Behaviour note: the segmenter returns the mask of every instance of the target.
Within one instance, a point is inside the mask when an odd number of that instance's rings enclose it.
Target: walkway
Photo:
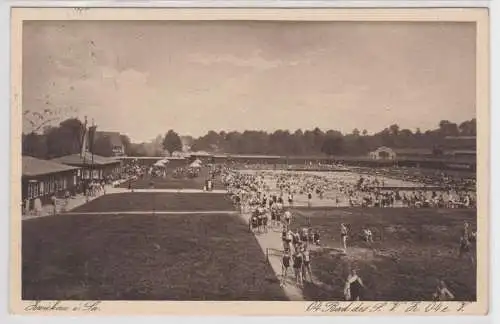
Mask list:
[[[64,212],[64,210],[68,211],[72,210],[89,202],[103,195],[103,194],[91,197],[87,197],[81,194],[75,196],[68,199],[67,205],[64,205],[64,200],[58,200],[56,208],[56,216]],[[52,205],[48,204],[43,206],[40,214],[36,215],[28,215],[22,214],[22,220],[26,220],[44,217],[50,216],[54,216],[54,211]],[[105,192],[108,193],[108,191]]]
[[[267,257],[270,264],[277,278],[281,281],[282,277],[282,256],[283,246],[280,232],[276,232],[271,229],[266,233],[261,233],[255,236],[263,252]],[[304,299],[301,289],[294,285],[294,271],[289,269],[286,281],[286,284],[283,288],[286,295],[292,301],[303,301]],[[241,216],[248,225],[251,216],[247,213],[240,213]]]
[[[194,214],[212,215],[229,214],[236,214],[239,212],[226,210],[224,211],[163,211],[151,210],[149,211],[119,211],[97,212],[65,212],[64,215],[116,215],[121,214],[144,215],[172,215],[187,214],[185,215]]]
[[[199,189],[163,189],[159,188],[143,189],[135,189],[131,190],[127,188],[115,187],[117,188],[112,188],[107,191],[107,193],[115,193],[138,192],[143,192],[149,193],[153,192],[164,193],[208,193],[206,194],[213,193],[224,194],[228,192],[225,190],[218,190],[206,191]]]

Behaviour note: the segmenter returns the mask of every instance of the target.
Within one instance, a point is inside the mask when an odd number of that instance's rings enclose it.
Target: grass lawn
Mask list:
[[[123,215],[107,216],[69,215],[36,219],[23,222],[22,235],[22,299],[27,300],[268,300],[287,300],[255,238],[250,234],[240,217],[235,215],[175,215],[161,216]]]
[[[206,210],[225,211],[234,210],[233,206],[227,195],[218,193],[175,193],[153,192],[132,192],[126,193],[109,194],[99,197],[92,201],[71,211],[74,212],[88,212],[141,211],[150,211],[154,210],[161,211],[202,211]]]
[[[476,301],[476,265],[471,263],[469,259],[457,259],[459,240],[464,220],[468,221],[474,231],[476,226],[476,211],[461,209],[428,209],[372,208],[368,209],[354,208],[317,208],[309,209],[303,208],[294,211],[294,226],[310,224],[319,230],[323,247],[316,249],[312,254],[313,273],[324,285],[307,285],[304,291],[306,298],[312,300],[343,299],[343,288],[350,267],[356,267],[366,287],[364,300],[389,300],[408,301],[431,300],[436,286],[436,279],[444,279],[457,300],[466,301]],[[346,257],[339,252],[340,244],[340,225],[343,221],[351,227],[348,243],[348,252]],[[373,250],[359,237],[364,225],[370,228],[374,236]]]
[[[208,172],[204,167],[197,178],[177,178],[173,177],[171,173],[167,174],[166,178],[158,177],[151,177],[147,175],[132,182],[132,189],[147,189],[152,187],[152,183],[154,188],[159,189],[203,189],[205,182],[209,177]],[[225,189],[224,185],[217,179],[213,184],[215,189]],[[130,183],[126,182],[119,186],[123,188],[128,188],[129,184]]]

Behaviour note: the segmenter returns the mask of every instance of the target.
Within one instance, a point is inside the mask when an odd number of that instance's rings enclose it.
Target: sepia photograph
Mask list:
[[[302,19],[273,19],[273,14],[234,19],[175,19],[175,12],[166,19],[117,18],[67,9],[71,14],[50,15],[45,19],[18,18],[17,41],[18,70],[13,110],[17,150],[11,158],[20,164],[13,171],[13,224],[19,232],[12,249],[22,311],[67,310],[64,301],[74,302],[87,311],[113,301],[184,302],[305,302],[299,313],[346,307],[357,313],[402,303],[404,312],[414,302],[427,302],[425,311],[445,312],[446,303],[454,302],[452,313],[487,300],[487,287],[488,149],[487,75],[479,76],[480,48],[478,21],[487,19],[487,13],[476,11],[471,19],[433,19],[313,19],[314,12]]]

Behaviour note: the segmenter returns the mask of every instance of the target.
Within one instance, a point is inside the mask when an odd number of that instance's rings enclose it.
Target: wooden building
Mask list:
[[[70,166],[46,160],[42,160],[28,156],[22,156],[22,188],[23,210],[27,205],[32,211],[35,199],[40,199],[43,205],[49,203],[52,196],[63,197],[66,191],[72,194],[78,193],[79,176],[80,170],[78,167]]]
[[[123,162],[124,166],[125,165],[137,163],[139,165],[149,167],[153,166],[157,162],[161,160],[168,160],[166,167],[169,169],[173,169],[181,167],[185,167],[189,165],[189,159],[180,156],[164,157],[132,157],[126,156],[118,158]]]
[[[112,178],[121,173],[121,161],[116,158],[112,158],[104,157],[86,152],[84,155],[78,153],[57,158],[51,160],[51,161],[70,166],[81,168],[81,178],[85,180],[94,180],[99,181]]]

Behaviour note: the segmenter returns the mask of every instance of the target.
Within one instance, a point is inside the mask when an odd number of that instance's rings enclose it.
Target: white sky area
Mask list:
[[[147,141],[172,128],[182,135],[200,136],[209,131],[299,129],[311,129],[315,127],[351,132],[355,128],[376,132],[394,123],[411,130],[436,128],[442,118],[458,123],[475,117],[475,50],[476,32],[474,23],[392,22],[301,22],[214,21],[210,22],[140,21],[40,21],[23,23],[23,109],[35,111],[73,107],[80,118],[93,118],[101,131],[118,131],[128,135],[134,142]]]

